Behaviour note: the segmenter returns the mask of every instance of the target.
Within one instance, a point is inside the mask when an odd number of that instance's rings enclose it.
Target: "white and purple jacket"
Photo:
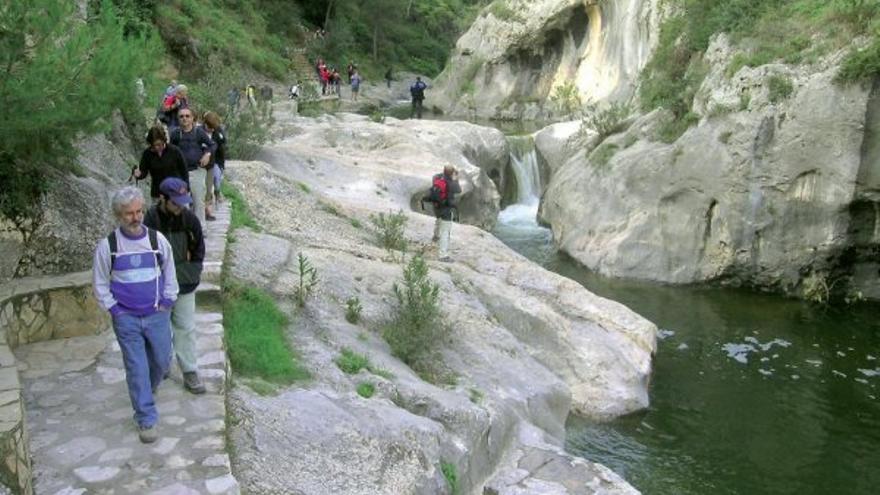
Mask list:
[[[159,311],[159,307],[171,308],[178,295],[178,286],[171,246],[167,240],[160,232],[157,236],[159,257],[161,266],[157,266],[156,256],[150,245],[147,228],[143,226],[143,231],[140,237],[131,237],[120,228],[116,228],[117,250],[112,269],[110,247],[107,238],[102,239],[96,247],[93,266],[94,294],[100,305],[115,316],[122,313],[127,313],[139,316],[146,316]]]

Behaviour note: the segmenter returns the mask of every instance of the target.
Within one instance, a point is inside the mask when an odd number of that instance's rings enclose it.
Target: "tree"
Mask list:
[[[0,212],[18,225],[34,213],[33,205],[48,186],[51,169],[74,170],[75,152],[72,145],[78,135],[93,133],[108,128],[108,119],[115,109],[135,107],[135,79],[150,74],[161,59],[161,46],[152,32],[132,32],[126,37],[125,24],[109,0],[104,0],[91,15],[77,10],[77,3],[64,0],[31,0],[26,2],[7,2],[0,10],[0,107],[6,109],[0,123]]]

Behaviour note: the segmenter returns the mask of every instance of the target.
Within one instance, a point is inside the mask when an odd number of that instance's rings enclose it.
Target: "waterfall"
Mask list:
[[[499,214],[499,223],[513,226],[528,227],[537,227],[536,217],[539,205],[541,190],[540,174],[536,150],[533,135],[525,136],[511,136],[507,137],[510,150],[510,165],[509,169],[515,175],[517,186],[517,193],[516,202],[510,205]]]

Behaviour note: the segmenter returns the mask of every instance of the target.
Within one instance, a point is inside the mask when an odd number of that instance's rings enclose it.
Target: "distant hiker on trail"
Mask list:
[[[254,108],[257,104],[256,99],[256,88],[253,84],[249,84],[246,88],[246,97],[250,108]]]
[[[171,80],[170,84],[169,85],[166,89],[164,93],[164,97],[167,97],[172,95],[175,94],[178,85],[178,81],[176,80]]]
[[[454,166],[444,166],[443,173],[435,175],[432,179],[432,185],[427,196],[422,201],[432,202],[436,219],[432,241],[436,243],[439,242],[438,251],[439,260],[443,262],[451,262],[452,260],[449,256],[449,245],[453,220],[457,219],[457,207],[458,199],[457,195],[462,191],[458,181],[458,173]]]
[[[331,75],[330,81],[332,85],[331,89],[337,96],[341,96],[341,75],[338,70],[334,68]]]
[[[180,125],[179,120],[179,113],[180,111],[189,107],[188,96],[188,87],[180,83],[176,88],[175,92],[167,96],[166,97],[163,103],[163,109],[167,116],[168,120],[167,124],[169,129],[177,127]]]
[[[321,65],[319,73],[320,75],[320,79],[322,87],[322,96],[328,95],[328,87],[330,83],[331,72],[325,65]]]
[[[393,79],[392,74],[392,68],[389,67],[385,74],[384,78],[385,78],[387,85],[388,89],[392,88],[391,87],[391,83]]]
[[[289,92],[289,99],[293,100],[294,99],[298,99],[300,95],[302,84],[301,80],[297,80],[296,84],[290,87]]]
[[[205,247],[202,226],[198,219],[188,207],[192,202],[187,183],[177,178],[171,177],[164,180],[160,185],[160,201],[149,210],[144,218],[144,225],[159,232],[165,236],[171,247],[179,290],[177,299],[172,309],[170,318],[173,332],[173,349],[183,376],[184,388],[194,394],[203,394],[206,390],[198,374],[197,337],[195,315],[195,291],[199,284],[205,253]]]
[[[154,394],[169,369],[172,350],[171,346],[170,313],[179,292],[172,249],[167,239],[160,233],[143,225],[144,200],[140,189],[129,185],[113,194],[111,205],[119,226],[108,237],[98,241],[93,260],[94,295],[101,307],[110,312],[114,331],[122,354],[128,390],[140,441],[150,443],[157,441],[158,412],[155,403]]]
[[[347,73],[348,83],[351,84],[352,77],[355,72],[357,68],[352,60],[350,62],[347,67]]]
[[[416,82],[411,85],[410,89],[412,100],[412,105],[411,118],[417,116],[418,120],[422,118],[422,113],[424,97],[424,90],[427,89],[427,85],[422,81],[420,77],[416,77]]]
[[[359,89],[361,82],[361,77],[356,68],[350,78],[352,97],[353,101],[358,101]]]
[[[215,144],[215,151],[212,157],[215,165],[209,170],[212,172],[214,200],[218,203],[223,200],[220,189],[223,175],[225,171],[226,133],[222,126],[222,122],[220,117],[217,113],[209,111],[204,114],[203,118],[205,130],[206,130]]]
[[[241,94],[238,87],[233,86],[230,90],[227,95],[227,101],[229,109],[229,114],[234,114],[238,109]]]
[[[213,176],[208,169],[213,166],[212,155],[215,150],[215,144],[203,128],[195,125],[193,110],[188,108],[180,111],[181,127],[170,131],[170,142],[179,148],[185,159],[189,175],[189,181],[194,202],[194,212],[201,221],[207,220],[212,221],[216,219],[211,213],[211,204],[213,200],[213,194],[209,197],[207,193],[209,187],[213,191]]]
[[[135,179],[144,179],[149,175],[151,179],[151,190],[150,195],[154,203],[158,201],[159,193],[159,184],[168,177],[177,177],[188,183],[189,177],[185,160],[181,152],[176,146],[168,144],[168,140],[165,130],[160,126],[154,126],[147,133],[146,140],[148,147],[144,150],[139,164],[134,173]]]

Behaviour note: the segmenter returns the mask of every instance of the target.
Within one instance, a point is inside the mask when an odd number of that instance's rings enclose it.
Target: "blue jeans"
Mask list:
[[[153,396],[152,389],[158,387],[169,368],[172,355],[170,323],[170,311],[161,311],[148,316],[138,316],[124,313],[113,318],[113,328],[121,349],[125,368],[127,385],[136,423],[140,426],[147,427],[155,425],[159,419]]]

